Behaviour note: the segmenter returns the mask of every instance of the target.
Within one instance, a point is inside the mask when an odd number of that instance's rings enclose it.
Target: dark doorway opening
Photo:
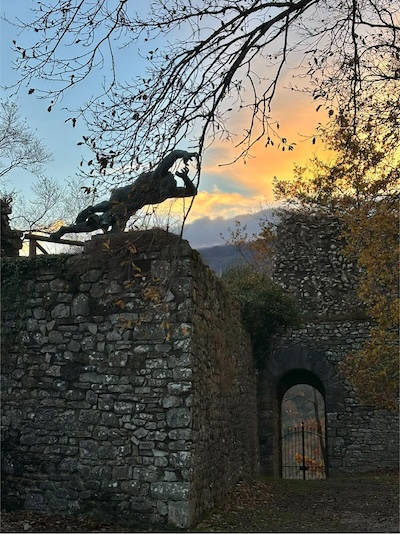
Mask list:
[[[280,474],[281,478],[312,479],[321,479],[327,476],[325,391],[322,382],[314,373],[300,369],[295,369],[284,375],[281,379],[278,386],[278,401],[280,420]]]

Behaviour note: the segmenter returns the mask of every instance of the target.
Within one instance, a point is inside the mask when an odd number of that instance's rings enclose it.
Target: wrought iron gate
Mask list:
[[[315,428],[307,427],[302,422],[299,426],[290,428],[281,436],[281,474],[282,478],[298,479],[319,479],[326,478],[326,457],[325,436],[315,431]]]

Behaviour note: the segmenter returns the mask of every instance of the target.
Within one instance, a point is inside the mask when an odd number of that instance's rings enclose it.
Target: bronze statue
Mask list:
[[[143,173],[130,185],[114,189],[111,194],[110,199],[88,207],[78,214],[75,225],[64,226],[54,233],[50,234],[51,239],[57,240],[67,233],[91,232],[100,228],[106,232],[111,225],[111,232],[123,231],[130,217],[141,208],[147,205],[160,203],[167,199],[188,197],[197,195],[197,189],[188,176],[189,169],[187,163],[193,158],[197,158],[198,154],[182,150],[174,150],[163,159],[153,171]],[[173,173],[169,170],[178,159],[183,159],[185,167],[180,171],[176,171],[176,175],[183,179],[184,187],[178,187]]]

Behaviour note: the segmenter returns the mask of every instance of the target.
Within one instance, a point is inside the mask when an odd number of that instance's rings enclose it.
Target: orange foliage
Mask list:
[[[304,464],[307,468],[307,470],[316,473],[324,471],[325,467],[323,460],[321,456],[320,450],[319,448],[312,451],[314,457],[307,456],[309,455],[304,455]],[[299,453],[295,453],[295,460],[298,465],[303,465],[303,456]]]
[[[294,181],[275,181],[275,193],[278,199],[285,199],[287,206],[303,212],[320,212],[332,215],[343,222],[344,230],[341,236],[346,244],[343,252],[357,264],[359,271],[357,292],[372,323],[370,334],[360,350],[347,356],[341,368],[363,402],[382,408],[393,409],[398,406],[399,387],[399,273],[399,235],[400,155],[396,148],[376,137],[353,131],[339,115],[337,130],[327,139],[329,147],[337,152],[336,160],[329,164],[314,159],[308,168],[296,167]]]
[[[398,339],[400,325],[399,320],[399,308],[400,304],[399,293],[399,207],[397,199],[383,198],[370,205],[366,204],[359,208],[357,217],[346,217],[348,242],[345,252],[356,257],[360,270],[358,292],[366,307],[366,311],[373,322],[369,337],[360,351],[348,355],[342,366],[342,370],[351,380],[357,391],[363,399],[373,405],[394,409],[398,407],[399,355]]]

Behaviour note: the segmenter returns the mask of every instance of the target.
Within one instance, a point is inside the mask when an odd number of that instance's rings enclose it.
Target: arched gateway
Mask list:
[[[310,372],[300,369],[294,369],[282,377],[278,385],[278,393],[280,424],[280,474],[281,478],[300,479],[321,479],[326,478],[328,471],[328,462],[326,446],[326,425],[325,388],[317,376]]]
[[[293,296],[302,312],[303,325],[276,337],[266,351],[263,368],[258,372],[258,404],[261,470],[266,474],[278,476],[282,475],[281,428],[281,402],[286,392],[295,384],[307,384],[316,388],[323,397],[325,404],[326,442],[325,453],[329,476],[344,473],[358,473],[396,468],[398,461],[398,418],[396,413],[367,406],[358,398],[350,382],[340,373],[341,363],[348,354],[358,351],[369,334],[370,325],[357,295],[357,273],[355,264],[342,255],[341,226],[339,221],[329,216],[292,213],[282,217],[278,227],[273,272],[273,278]]]
[[[327,361],[323,354],[300,345],[292,345],[285,348],[278,348],[274,350],[266,365],[259,375],[259,390],[258,394],[259,408],[259,427],[261,467],[263,473],[276,476],[282,476],[282,445],[281,406],[284,395],[289,389],[298,384],[307,384],[317,389],[322,396],[325,404],[326,421],[329,421],[329,415],[344,412],[344,391],[333,365]],[[329,447],[330,439],[328,423],[326,427],[327,458],[326,471],[329,472]]]

